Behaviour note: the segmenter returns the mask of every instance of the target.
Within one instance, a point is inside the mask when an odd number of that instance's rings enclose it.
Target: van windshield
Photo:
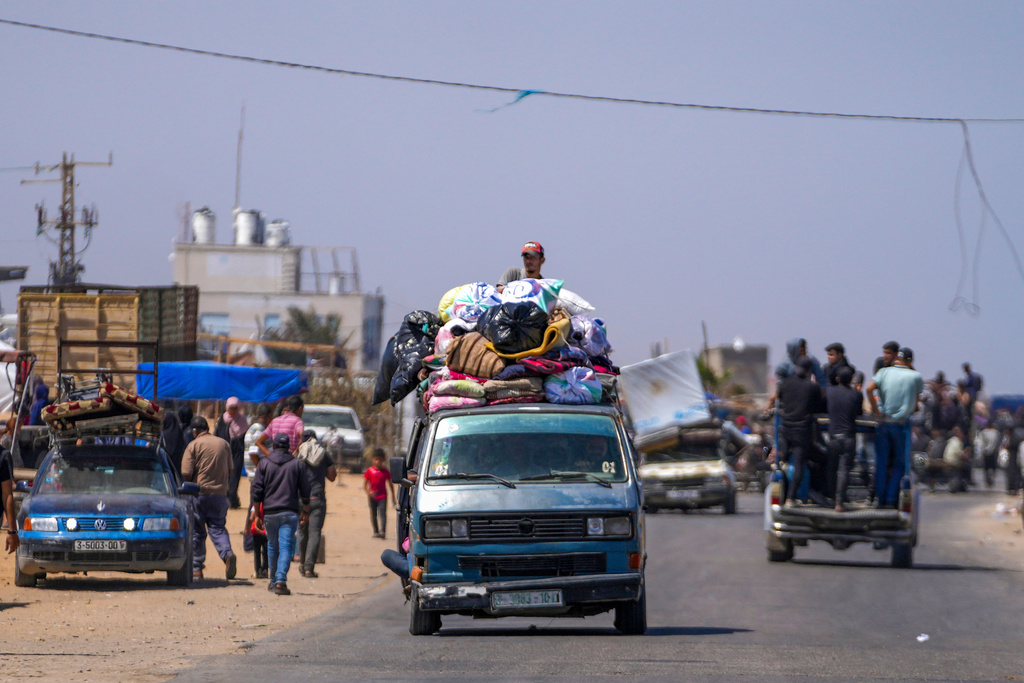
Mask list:
[[[427,480],[433,484],[493,483],[499,478],[508,482],[543,483],[553,481],[572,484],[624,482],[627,476],[623,451],[615,421],[606,415],[516,413],[512,414],[467,415],[442,419],[438,424],[427,468]],[[494,475],[490,477],[466,477],[458,475]]]

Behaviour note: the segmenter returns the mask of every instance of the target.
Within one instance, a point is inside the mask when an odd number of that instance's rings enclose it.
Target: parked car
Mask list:
[[[305,427],[314,431],[321,444],[327,451],[338,468],[346,467],[352,472],[357,473],[363,471],[365,443],[364,434],[355,410],[349,407],[327,404],[310,404],[305,406],[302,417]]]
[[[192,579],[193,500],[200,490],[196,483],[181,484],[167,456],[153,446],[96,444],[57,444],[47,454],[17,515],[21,543],[16,555],[15,585],[30,588],[49,573],[74,573],[90,571],[117,571],[133,573],[167,572],[167,584],[187,587]]]

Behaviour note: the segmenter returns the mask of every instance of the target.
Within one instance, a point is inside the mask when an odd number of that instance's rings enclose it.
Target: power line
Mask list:
[[[516,102],[528,96],[541,96],[613,103],[742,113],[829,118],[937,123],[1024,123],[1024,118],[976,118],[909,116],[775,109],[664,101],[516,88],[359,71],[234,54],[74,30],[4,19],[0,19],[1,24],[74,36],[219,58],[280,67],[309,70],[332,74],[431,85],[516,94]]]

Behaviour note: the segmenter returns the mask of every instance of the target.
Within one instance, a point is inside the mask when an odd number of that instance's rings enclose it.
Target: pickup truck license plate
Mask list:
[[[690,500],[700,498],[700,491],[696,489],[682,489],[680,490],[671,490],[667,492],[667,497],[671,499],[675,499]]]
[[[553,590],[549,591],[498,592],[491,595],[492,609],[510,609],[539,607],[562,606],[563,602],[561,590]]]
[[[119,551],[124,552],[127,548],[126,541],[122,540],[76,540],[73,547],[74,551],[104,551],[108,552]]]

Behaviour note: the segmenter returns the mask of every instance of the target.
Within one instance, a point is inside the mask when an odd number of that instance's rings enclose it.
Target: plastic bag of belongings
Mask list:
[[[131,391],[108,382],[102,382],[94,395],[52,404],[43,409],[42,416],[45,423],[57,434],[65,434],[78,431],[103,431],[131,429],[138,423],[158,430],[164,419],[164,411],[156,404]]]
[[[583,298],[563,288],[561,280],[529,279],[509,283],[500,293],[490,284],[477,282],[453,288],[442,296],[437,312],[414,311],[406,315],[399,330],[387,343],[374,392],[374,405],[389,399],[393,405],[415,390],[428,413],[445,409],[507,403],[549,402],[567,404],[590,404],[611,401],[618,369],[609,358],[611,351],[603,321],[586,315],[595,309]]]

